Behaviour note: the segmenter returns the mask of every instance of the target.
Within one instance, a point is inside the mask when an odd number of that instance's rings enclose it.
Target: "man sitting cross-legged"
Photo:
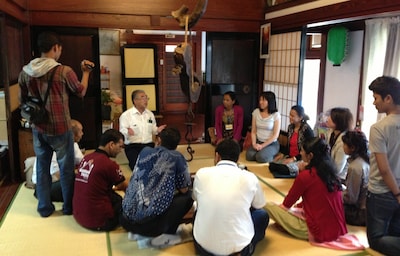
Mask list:
[[[109,158],[115,158],[122,150],[124,146],[124,135],[115,129],[109,129],[102,134],[99,145],[95,152],[87,155],[82,159],[75,179],[73,203],[73,215],[76,221],[82,226],[89,229],[97,231],[109,231],[115,229],[119,223],[119,214],[121,210],[122,197],[113,190],[124,190],[127,186],[127,182],[118,164]]]
[[[230,138],[219,143],[215,150],[215,157],[214,161],[217,166],[201,168],[196,174],[193,185],[193,197],[197,204],[197,209],[194,222],[193,232],[195,247],[197,254],[206,256],[217,255],[230,255],[234,254],[247,255],[252,255],[257,243],[264,238],[266,229],[269,222],[269,214],[262,208],[265,204],[264,193],[256,176],[252,173],[238,167],[237,162],[240,152],[240,145]]]
[[[193,202],[189,188],[191,181],[186,161],[182,154],[176,150],[178,144],[180,140],[180,134],[177,129],[168,127],[161,131],[158,138],[160,144],[157,148],[145,147],[139,154],[138,159],[133,171],[123,202],[123,208],[120,220],[121,225],[130,232],[128,238],[135,241],[140,236],[155,237],[151,239],[151,245],[157,247],[164,247],[176,244],[182,242],[182,238],[178,231],[178,227],[186,213],[191,209]]]

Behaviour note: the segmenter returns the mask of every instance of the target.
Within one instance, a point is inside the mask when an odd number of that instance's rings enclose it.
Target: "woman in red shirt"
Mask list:
[[[318,243],[332,241],[347,233],[347,229],[345,221],[342,198],[342,189],[340,180],[336,174],[336,168],[329,154],[329,147],[322,139],[316,138],[312,138],[305,141],[300,152],[303,160],[308,163],[305,170],[300,172],[296,178],[288,194],[281,205],[269,203],[266,207],[272,219],[285,230],[296,237],[302,239],[308,239],[309,241]],[[295,204],[301,197],[303,201],[295,206]]]

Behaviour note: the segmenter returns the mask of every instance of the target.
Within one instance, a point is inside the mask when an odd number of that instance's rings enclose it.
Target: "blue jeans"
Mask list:
[[[370,247],[386,255],[399,255],[400,251],[400,205],[391,192],[380,194],[375,194],[368,191],[366,204],[367,210],[367,235]]]
[[[55,208],[51,200],[51,194],[52,178],[50,172],[50,167],[53,151],[55,151],[57,155],[57,160],[60,170],[60,181],[63,198],[63,214],[69,215],[72,214],[72,201],[74,185],[74,180],[75,176],[74,171],[74,159],[73,134],[71,130],[63,134],[52,136],[40,133],[36,129],[32,128],[33,136],[33,143],[34,149],[37,159],[37,177],[36,192],[38,200],[38,206],[37,210],[42,217],[48,217],[54,212]]]
[[[278,141],[275,141],[262,149],[259,151],[255,150],[252,146],[247,150],[246,155],[246,160],[249,161],[255,161],[259,163],[264,163],[271,162],[276,154],[279,152],[280,146]],[[262,142],[257,140],[257,144],[262,144]]]

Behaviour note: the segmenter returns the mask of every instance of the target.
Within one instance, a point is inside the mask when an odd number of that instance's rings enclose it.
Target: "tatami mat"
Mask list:
[[[49,253],[62,256],[79,255],[93,255],[93,251],[98,255],[109,255],[106,237],[104,233],[93,232],[80,227],[75,221],[72,216],[63,216],[60,211],[47,218],[40,218],[36,211],[37,201],[33,195],[33,190],[26,188],[22,184],[14,200],[11,207],[8,212],[5,219],[0,228],[0,254],[5,256],[18,255],[49,255]],[[61,204],[56,204],[56,209],[61,210]]]
[[[193,243],[189,242],[161,250],[155,249],[139,249],[137,243],[128,240],[126,231],[121,228],[108,233],[89,231],[79,226],[71,216],[62,216],[59,212],[47,218],[40,218],[36,211],[37,201],[33,196],[33,190],[25,188],[22,184],[12,204],[1,224],[0,231],[0,255],[47,255],[51,254],[58,255],[106,255],[110,256],[139,255],[147,256],[158,255],[162,256],[177,255],[195,255]],[[306,241],[296,239],[276,229],[272,220],[266,232],[266,238],[258,244],[254,255],[322,255],[326,256],[335,255],[380,255],[368,249],[364,251],[339,251],[312,246]],[[249,170],[258,176],[267,200],[280,203],[290,188],[294,179],[275,179],[268,170],[268,165],[248,162],[244,159],[244,152],[240,157],[239,162],[245,165]],[[209,144],[192,144],[194,152],[192,161],[188,162],[190,171],[194,173],[201,167],[214,165],[214,147]],[[355,234],[365,246],[368,246],[365,234],[365,228],[348,226],[349,232]],[[131,171],[127,164],[125,154],[121,153],[115,160],[120,164],[125,175],[129,178]],[[187,145],[181,145],[177,148],[188,160]],[[56,204],[56,210],[61,209],[61,204]]]

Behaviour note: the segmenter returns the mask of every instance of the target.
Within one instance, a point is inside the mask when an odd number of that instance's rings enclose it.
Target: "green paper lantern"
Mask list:
[[[340,66],[343,61],[344,61],[347,54],[348,38],[348,29],[342,26],[338,26],[330,29],[328,32],[327,50],[328,60],[333,63],[333,66]]]

